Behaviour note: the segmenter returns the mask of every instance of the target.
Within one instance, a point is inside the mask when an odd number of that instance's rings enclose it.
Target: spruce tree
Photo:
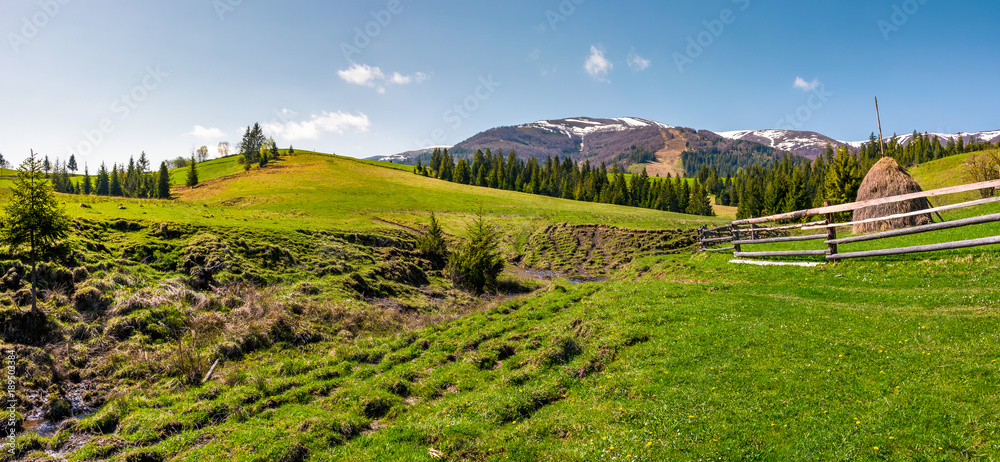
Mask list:
[[[105,164],[102,162],[101,166],[98,172],[95,191],[95,194],[99,196],[105,196],[109,195],[110,189],[110,180],[109,173],[106,168]]]
[[[160,164],[157,186],[157,198],[162,199],[170,199],[170,188],[171,184],[169,171],[165,161]]]
[[[78,167],[77,162],[75,158],[75,155],[71,154],[67,165],[68,169],[74,173],[78,170]]]
[[[82,182],[82,193],[85,195],[90,195],[92,192],[92,183],[91,178],[88,171],[87,165],[85,163],[85,173]]]
[[[500,235],[496,228],[487,223],[480,212],[475,220],[468,225],[466,232],[467,240],[463,246],[449,257],[448,264],[448,274],[455,285],[475,293],[495,290],[498,276],[503,270],[505,262],[498,250]]]
[[[193,155],[190,161],[188,175],[187,174],[186,185],[189,187],[195,187],[199,183],[197,169],[195,159]]]
[[[444,239],[443,232],[433,212],[430,213],[430,222],[426,232],[416,240],[416,248],[424,257],[431,261],[435,268],[439,269],[443,267],[447,253],[447,245]]]
[[[271,138],[269,139],[270,149],[270,156],[271,160],[276,160],[280,157],[280,153],[277,146],[275,141]]]
[[[123,192],[119,169],[118,170],[117,164],[114,164],[110,176],[109,195],[115,197],[119,197],[123,196]]]
[[[4,209],[6,217],[0,224],[0,244],[6,246],[12,254],[22,247],[27,249],[27,255],[31,262],[31,275],[32,313],[37,316],[41,314],[37,307],[37,276],[36,265],[59,241],[68,235],[70,228],[70,221],[64,211],[60,208],[49,183],[43,180],[43,166],[32,150],[30,156],[23,162],[18,171],[18,177],[11,189],[11,197]]]
[[[837,149],[836,156],[829,162],[825,179],[825,199],[833,204],[841,204],[853,202],[856,198],[863,176],[860,170],[857,159],[850,152],[846,146]]]

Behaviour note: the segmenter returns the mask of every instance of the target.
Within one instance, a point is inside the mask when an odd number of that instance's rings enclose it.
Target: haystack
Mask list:
[[[861,184],[858,193],[857,200],[862,201],[889,197],[923,191],[915,180],[893,159],[889,157],[883,157],[871,169]],[[907,201],[878,205],[854,211],[853,222],[868,219],[912,212],[931,208],[930,202],[925,198],[920,198]],[[854,225],[853,230],[855,234],[864,233],[879,232],[911,226],[921,225],[933,222],[929,213],[890,220],[873,222]]]

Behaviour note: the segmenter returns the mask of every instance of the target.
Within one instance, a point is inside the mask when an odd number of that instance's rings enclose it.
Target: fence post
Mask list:
[[[835,226],[836,222],[835,218],[835,214],[829,213],[831,214],[826,214],[825,218],[829,227],[828,228],[828,240],[833,240],[837,239],[837,230]],[[838,248],[837,244],[829,244],[829,248],[828,251],[829,255],[836,255],[838,252]],[[832,204],[828,201],[824,202],[824,207],[828,207]]]
[[[733,225],[730,228],[731,235],[733,236],[734,246],[734,252],[741,252],[741,246],[738,242],[740,238],[738,231],[738,226]]]
[[[705,239],[705,233],[706,227],[704,224],[703,226],[698,228],[698,230],[699,252],[703,252],[706,249],[704,241]]]

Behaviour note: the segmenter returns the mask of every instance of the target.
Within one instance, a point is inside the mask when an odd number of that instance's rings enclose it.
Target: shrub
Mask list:
[[[495,228],[484,220],[481,212],[467,228],[468,238],[458,251],[452,254],[448,261],[448,274],[454,284],[470,292],[479,293],[495,290],[499,274],[503,271],[504,261],[497,250],[499,242],[499,234]]]
[[[995,150],[971,155],[966,164],[966,175],[970,181],[981,182],[1000,179],[1000,151]],[[994,196],[994,189],[984,189],[979,191],[982,198],[989,198]]]

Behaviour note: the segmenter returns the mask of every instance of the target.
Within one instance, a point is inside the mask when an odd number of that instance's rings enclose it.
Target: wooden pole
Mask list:
[[[835,243],[829,243],[829,241],[835,241],[837,238],[837,229],[836,225],[831,227],[827,228],[828,254],[831,255],[836,255],[838,252],[838,245]],[[828,213],[825,217],[826,221],[831,224],[836,224],[836,216],[832,213]],[[831,203],[827,201],[823,203],[825,207],[829,207]]]
[[[877,117],[879,132],[879,138],[881,149],[882,158],[886,156],[885,151],[885,146],[880,119],[880,114],[878,105],[877,96],[876,95],[875,101]]]

